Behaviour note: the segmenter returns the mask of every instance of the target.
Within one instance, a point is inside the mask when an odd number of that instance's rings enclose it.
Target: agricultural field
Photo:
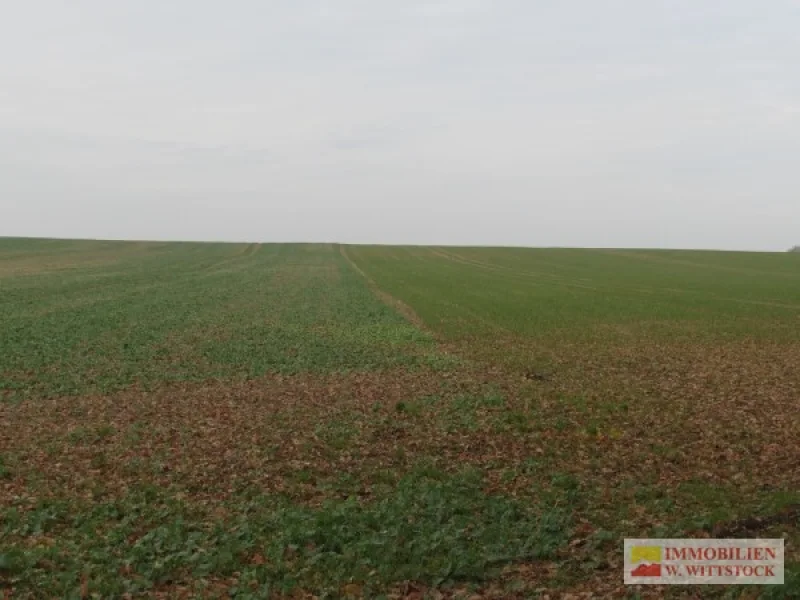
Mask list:
[[[11,598],[367,598],[800,597],[800,254],[664,251],[118,242],[0,239],[0,589]],[[786,537],[786,583],[783,587],[626,588],[622,584],[623,537]]]

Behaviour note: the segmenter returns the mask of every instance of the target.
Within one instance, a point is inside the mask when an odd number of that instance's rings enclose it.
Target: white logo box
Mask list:
[[[630,585],[687,585],[691,584],[748,585],[780,585],[784,583],[784,539],[659,539],[625,538],[624,543],[624,583]]]

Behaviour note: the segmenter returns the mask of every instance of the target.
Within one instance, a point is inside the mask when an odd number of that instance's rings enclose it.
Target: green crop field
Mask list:
[[[120,242],[0,239],[0,591],[13,598],[374,598],[685,597],[800,598],[800,255],[725,252]],[[786,537],[786,584],[780,587],[626,588],[622,585],[623,537]]]

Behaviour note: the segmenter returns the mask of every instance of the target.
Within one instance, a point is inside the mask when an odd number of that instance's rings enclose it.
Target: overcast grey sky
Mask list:
[[[17,0],[4,6],[0,31],[0,235],[160,239],[708,248],[782,250],[800,241],[800,5],[797,0],[406,0],[400,3],[378,0],[114,0]]]

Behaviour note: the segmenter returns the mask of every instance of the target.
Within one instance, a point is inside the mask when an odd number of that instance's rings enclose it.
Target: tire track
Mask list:
[[[344,246],[339,244],[339,252],[352,268],[365,279],[373,293],[385,304],[396,311],[410,323],[419,329],[432,335],[432,333],[426,326],[424,322],[418,314],[408,305],[399,299],[379,288],[376,282],[357,265],[348,254]]]

